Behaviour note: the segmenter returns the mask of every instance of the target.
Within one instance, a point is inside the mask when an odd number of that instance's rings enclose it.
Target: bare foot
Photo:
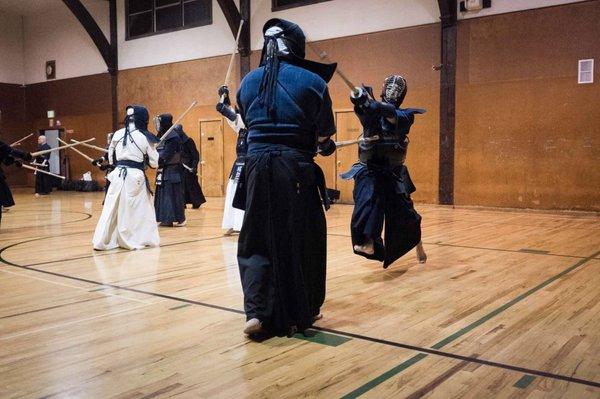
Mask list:
[[[424,250],[423,246],[422,241],[418,243],[416,247],[417,258],[418,262],[422,264],[426,263],[427,260],[427,256]]]
[[[368,240],[365,244],[361,245],[354,245],[354,251],[357,252],[364,253],[368,255],[373,255],[374,253],[374,245],[373,240]]]

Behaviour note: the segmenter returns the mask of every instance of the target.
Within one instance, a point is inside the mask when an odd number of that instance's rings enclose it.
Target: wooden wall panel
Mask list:
[[[429,111],[417,120],[411,132],[412,141],[408,157],[408,164],[418,189],[414,199],[424,202],[437,202],[438,117],[439,109],[439,74],[430,68],[439,61],[438,25],[429,25],[324,41],[318,43],[350,78],[357,84],[365,83],[374,86],[376,94],[380,92],[381,83],[388,74],[397,73],[406,76],[410,88],[404,105],[425,108]],[[141,103],[148,107],[152,115],[163,112],[171,112],[176,118],[195,98],[201,104],[184,119],[184,129],[192,134],[191,129],[198,129],[198,120],[219,117],[215,109],[218,87],[222,84],[229,60],[229,56],[224,56],[122,71],[119,76],[119,109],[123,110],[128,103]],[[329,85],[335,109],[350,109],[349,90],[338,77],[334,77]],[[224,140],[224,183],[227,178],[235,156],[235,135],[226,126]],[[232,79],[231,94],[235,95],[239,78],[238,59]],[[259,64],[260,52],[256,51],[251,54],[251,64],[254,69]],[[315,59],[315,55],[307,49],[308,58]]]
[[[194,138],[199,137],[199,120],[221,118],[215,107],[218,100],[218,87],[223,84],[230,56],[222,56],[197,60],[120,71],[118,89],[119,111],[122,115],[126,106],[130,104],[142,104],[148,108],[151,118],[160,113],[171,113],[175,120],[195,99],[199,104],[182,121],[183,128],[189,136]],[[224,166],[223,181],[226,186],[230,170],[235,158],[235,144],[236,136],[227,125],[224,134]],[[234,99],[239,79],[238,68],[234,68],[231,80],[230,89]],[[198,148],[200,147],[199,140],[194,139]],[[154,132],[154,126],[149,129]],[[239,59],[235,61],[239,66]]]
[[[0,140],[9,144],[29,134],[26,124],[25,107],[25,90],[21,85],[0,83],[0,110],[2,114],[0,124]],[[4,173],[7,177],[8,184],[12,187],[23,186],[27,185],[27,174],[24,170],[11,166],[3,166]],[[35,139],[29,138],[20,148],[27,150],[31,150],[31,146]]]
[[[74,139],[81,140],[93,137],[97,138],[95,144],[102,147],[106,145],[106,134],[112,130],[111,114],[111,94],[110,77],[107,73],[89,76],[45,82],[27,86],[26,93],[26,107],[28,124],[29,128],[35,131],[48,128],[47,110],[54,110],[56,114],[56,120],[60,120],[63,129],[67,132],[72,130],[74,132],[66,134],[66,140]],[[91,171],[94,179],[104,185],[104,173],[76,153],[69,151],[70,171],[71,179],[77,180],[81,178],[83,173]],[[102,153],[82,147],[79,149],[93,158],[99,157]]]
[[[528,208],[600,210],[600,150],[600,83],[577,85],[577,60],[585,58],[596,58],[596,79],[600,55],[600,1],[588,2],[463,21],[459,23],[458,52],[455,196],[456,204]]]

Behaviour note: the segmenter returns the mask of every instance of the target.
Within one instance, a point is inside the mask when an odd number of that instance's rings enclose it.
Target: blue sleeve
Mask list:
[[[164,146],[163,150],[159,154],[159,165],[163,165],[169,162],[178,151],[179,149],[179,139],[176,135],[172,137],[167,139]]]
[[[336,129],[333,111],[332,107],[332,103],[327,86],[326,85],[324,91],[322,95],[322,104],[316,119],[316,123],[317,133],[319,137],[329,137],[336,133]]]
[[[396,111],[395,109],[395,116],[397,120],[397,124],[400,126],[411,126],[414,122],[414,113],[410,112],[406,112],[406,111],[401,109],[397,109]]]

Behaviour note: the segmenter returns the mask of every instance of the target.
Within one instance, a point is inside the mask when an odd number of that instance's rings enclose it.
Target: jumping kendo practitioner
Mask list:
[[[185,213],[185,204],[183,182],[183,168],[181,164],[182,146],[182,141],[181,134],[183,131],[181,125],[178,124],[172,128],[168,136],[158,144],[157,149],[159,155],[158,168],[156,175],[156,191],[154,199],[154,205],[156,213],[156,219],[161,226],[176,227],[185,226],[186,222]],[[154,118],[158,138],[161,138],[173,125],[172,114],[160,114]]]
[[[239,135],[236,144],[236,159],[232,167],[229,177],[226,193],[222,225],[223,229],[227,230],[225,234],[230,235],[236,232],[240,232],[243,223],[244,215],[244,211],[233,207],[233,200],[244,164],[247,151],[247,130],[238,111],[232,107],[227,86],[222,86],[218,92],[220,100],[216,107],[217,111],[222,114],[233,131]]]
[[[181,130],[180,134],[182,142],[181,164],[183,168],[183,181],[185,205],[191,204],[193,209],[198,209],[206,200],[198,181],[198,165],[200,161],[200,155],[197,149],[194,141],[191,137],[187,136],[183,130]]]
[[[8,144],[0,141],[0,208],[7,208],[15,205],[15,203],[2,168],[2,164],[7,166],[14,165],[17,167],[22,167],[22,160],[31,161],[32,157],[30,153],[15,149]],[[0,209],[0,224],[2,217],[2,213],[5,209]]]
[[[359,145],[359,162],[341,176],[345,179],[355,178],[355,185],[353,195],[355,204],[351,222],[351,230],[353,249],[355,253],[370,259],[382,261],[384,269],[417,245],[420,263],[425,263],[426,257],[421,245],[421,216],[415,211],[410,195],[416,189],[404,164],[408,143],[408,134],[413,123],[415,114],[422,114],[426,110],[400,107],[407,93],[406,79],[398,75],[391,75],[385,79],[382,90],[381,102],[374,100],[372,88],[363,86],[352,93],[351,100],[354,105],[354,110],[363,127],[364,140]],[[385,242],[381,237],[385,223]]]
[[[324,156],[335,152],[335,144],[329,137],[335,133],[333,111],[327,85],[335,70],[336,64],[328,65],[305,60],[305,36],[299,25],[280,19],[271,19],[263,26],[264,42],[260,67],[252,71],[243,79],[237,94],[237,103],[242,120],[248,130],[248,150],[233,205],[246,211],[238,243],[238,260],[244,295],[244,305],[247,321],[243,332],[250,335],[264,331],[270,334],[291,336],[294,332],[307,330],[319,316],[325,296],[326,254],[326,223],[323,206],[328,207],[323,172],[313,159],[319,148]]]
[[[93,247],[97,250],[107,250],[119,247],[127,249],[140,249],[146,246],[159,246],[159,236],[149,184],[145,174],[145,169],[147,165],[153,168],[158,168],[158,154],[153,144],[157,139],[147,128],[149,117],[147,109],[139,105],[126,106],[125,127],[116,131],[113,135],[108,149],[109,162],[116,168],[106,176],[110,182],[100,218],[96,227],[93,239]]]
[[[53,177],[42,173],[35,173],[36,177],[35,182],[35,196],[46,195],[52,192],[53,184]],[[32,164],[41,170],[48,171],[50,170],[49,160],[51,155],[50,152],[42,155],[37,156]],[[38,138],[38,151],[42,151],[52,149],[47,143],[47,139],[45,135],[40,135]]]

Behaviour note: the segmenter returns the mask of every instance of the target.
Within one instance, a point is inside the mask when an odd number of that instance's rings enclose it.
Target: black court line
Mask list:
[[[91,255],[87,255],[50,261],[40,262],[24,265],[27,267],[45,265],[62,262],[67,262],[77,260],[93,258],[113,255],[123,253],[132,253],[128,250],[112,250],[108,251],[95,251],[98,252]],[[208,241],[226,237],[222,235],[221,236],[217,236],[192,240],[189,240],[165,244],[162,244],[158,247],[147,247],[137,250],[139,251],[159,248],[204,241]],[[51,238],[56,238],[56,236],[45,236],[14,243],[0,249],[0,261],[9,264],[10,262],[4,259],[1,254],[6,250],[19,245],[35,241]],[[85,232],[80,232],[65,234],[59,237],[82,234],[90,231],[83,231]]]
[[[81,219],[80,219],[63,222],[52,223],[32,226],[27,226],[11,227],[4,229],[4,233],[8,230],[30,229],[40,227],[45,227],[61,225],[79,222],[87,220],[92,218],[92,214],[86,212],[72,211],[55,211],[59,213],[63,213],[80,214],[87,216]],[[44,212],[41,210],[39,211],[35,210],[12,210],[8,213],[33,212],[37,213],[40,212]]]
[[[444,247],[452,247],[468,249],[473,249],[493,251],[515,253],[525,253],[529,254],[550,256],[567,258],[580,259],[584,259],[588,257],[583,256],[569,255],[549,253],[548,251],[531,251],[515,250],[496,248],[484,247],[470,246],[454,244],[447,244],[440,242],[423,242],[423,244],[430,245],[434,245]],[[335,233],[329,233],[326,235],[351,238],[351,236],[343,234]]]
[[[313,326],[313,329],[367,341],[395,347],[454,359],[509,370],[549,378],[570,382],[596,387],[600,387],[600,382],[597,382],[559,374],[552,373],[504,363],[486,360],[481,358],[456,354],[439,350],[401,343],[393,341],[366,336],[361,334],[357,334],[328,328]]]
[[[564,375],[547,372],[478,358],[479,357],[465,356],[456,354],[435,349],[428,348],[382,339],[323,327],[313,326],[312,329],[366,341],[420,352],[422,358],[424,353],[460,360],[523,373],[596,387],[600,387],[600,382],[591,381]],[[0,249],[0,261],[11,266],[26,270],[34,271],[45,274],[64,278],[76,281],[118,289],[125,291],[138,293],[175,301],[224,311],[237,314],[244,315],[245,311],[227,307],[149,291],[121,286],[115,284],[98,282],[93,280],[26,266],[19,265],[5,260],[1,255],[5,248]]]

